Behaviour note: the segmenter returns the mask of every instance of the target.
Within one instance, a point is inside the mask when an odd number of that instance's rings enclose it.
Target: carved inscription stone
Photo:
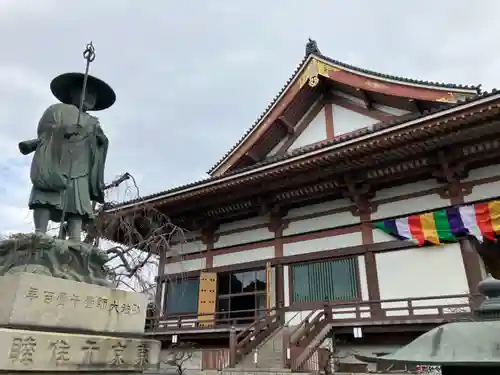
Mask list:
[[[143,294],[130,292],[40,275],[24,273],[0,276],[0,324],[8,325],[36,326],[81,329],[102,332],[125,333],[144,333],[144,326],[147,302],[147,296]]]
[[[0,329],[0,371],[139,371],[156,368],[159,364],[161,345],[159,341],[135,338],[135,339],[106,336],[53,333],[36,331],[5,329]]]

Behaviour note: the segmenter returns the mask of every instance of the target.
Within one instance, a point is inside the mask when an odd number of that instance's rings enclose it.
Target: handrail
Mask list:
[[[262,321],[263,319],[267,321],[269,319],[270,315],[271,312],[276,310],[275,306],[267,311],[266,315],[262,316],[258,319],[256,320],[242,331],[236,335],[236,338],[237,340],[243,336],[245,332],[249,331]]]
[[[303,319],[295,329],[292,332],[291,331],[289,336],[291,341],[294,337],[299,330],[302,329],[303,326],[308,323],[310,319],[317,311],[313,310]],[[300,313],[300,311],[295,315],[295,316]]]
[[[440,316],[455,313],[447,310],[470,308],[474,308],[483,297],[478,294],[455,294],[448,295],[374,300],[359,301],[319,301],[314,307],[297,305],[279,308],[250,310],[243,310],[227,312],[178,314],[162,315],[158,310],[147,316],[145,324],[149,332],[176,330],[223,328],[236,327],[238,333],[242,328],[244,332],[255,328],[259,323],[263,324],[272,312],[276,311],[278,316],[288,312],[295,313],[294,317],[305,310],[312,310],[304,320],[289,333],[293,339],[306,323],[306,319],[310,319],[313,314],[318,314],[321,310],[330,315],[329,320],[331,320],[331,314],[349,314],[356,313],[354,318],[334,318],[333,321],[372,320],[381,320],[392,319],[389,313],[399,311],[409,311],[398,319],[407,319],[414,316],[422,309],[438,309]],[[364,313],[373,312],[373,306],[376,302],[388,307],[381,307],[382,315],[376,317],[372,315],[363,316]],[[463,299],[463,301],[451,301],[443,302],[447,299]],[[417,303],[432,300],[432,305],[428,303]],[[242,332],[238,335],[240,339],[246,333]],[[399,304],[399,306],[390,306],[390,304]],[[426,314],[419,314],[423,319]],[[263,317],[260,313],[265,312]]]
[[[252,337],[256,338],[260,333],[260,328],[262,327],[257,327],[260,323],[264,323],[264,326],[262,328],[269,330],[276,321],[273,320],[279,316],[277,315],[272,315],[271,312],[275,309],[271,309],[265,317],[264,321],[262,322],[259,321],[256,325],[255,323],[253,330],[250,325],[250,327],[240,332],[236,337],[236,343],[238,348],[242,348],[249,343],[252,339]],[[244,335],[246,333],[247,333],[241,341],[238,341],[238,338]]]
[[[305,331],[299,336],[293,339],[291,338],[289,343],[293,346],[298,344],[303,338],[309,334],[316,325],[318,322],[319,324],[322,319],[322,318],[326,318],[325,311],[321,311],[317,313],[317,314],[311,321],[305,324]]]
[[[417,301],[434,300],[445,299],[479,297],[480,298],[484,296],[477,294],[455,294],[453,295],[427,296],[425,297],[410,297],[393,299],[377,300],[367,300],[345,301],[317,301],[317,305],[312,309],[319,310],[326,305],[336,308],[346,307],[351,306],[369,306],[373,304],[390,303],[400,302]],[[285,308],[286,311],[309,310],[312,308],[309,305],[307,309],[300,305],[294,306],[289,306]]]
[[[273,333],[265,338],[258,346],[262,347],[268,341],[276,335],[279,330],[280,329],[276,329]],[[284,323],[283,326],[284,327],[288,326],[288,325],[296,316],[300,314],[300,312],[297,312],[294,316]]]

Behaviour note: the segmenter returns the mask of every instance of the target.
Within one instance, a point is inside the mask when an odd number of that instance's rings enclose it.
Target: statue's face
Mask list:
[[[96,96],[92,91],[87,89],[84,100],[83,104],[84,110],[91,110],[94,108],[96,101]],[[72,103],[79,108],[82,93],[82,89],[76,89],[72,91],[71,95],[72,99]]]

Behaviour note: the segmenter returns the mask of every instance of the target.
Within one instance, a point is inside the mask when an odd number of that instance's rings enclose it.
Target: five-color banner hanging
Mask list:
[[[416,241],[420,247],[427,242],[437,245],[457,241],[458,236],[472,235],[482,242],[485,238],[494,239],[495,234],[500,233],[500,200],[470,205],[453,207],[442,209],[427,213],[401,218],[385,220],[375,223],[375,227],[382,230],[387,233],[406,240],[411,240]]]

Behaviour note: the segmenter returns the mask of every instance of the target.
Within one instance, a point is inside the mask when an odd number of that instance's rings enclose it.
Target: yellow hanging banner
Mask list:
[[[215,325],[216,298],[217,274],[212,272],[201,272],[200,275],[199,289],[198,308],[198,321],[200,327],[211,327]]]

